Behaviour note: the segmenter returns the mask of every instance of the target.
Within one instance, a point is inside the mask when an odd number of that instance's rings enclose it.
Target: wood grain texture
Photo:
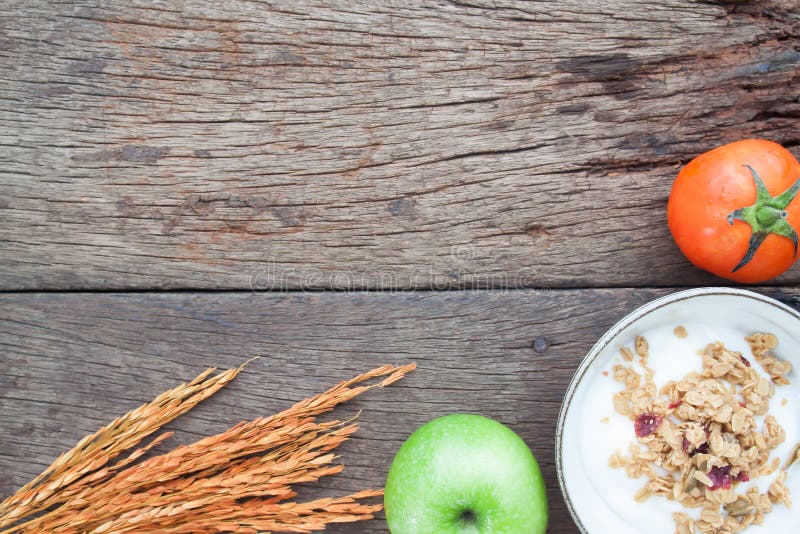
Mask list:
[[[673,244],[665,224],[665,200],[679,164],[720,143],[753,136],[775,139],[799,153],[800,29],[796,0],[713,1],[677,0],[450,1],[404,2],[197,0],[170,2],[5,0],[0,11],[0,289],[34,289],[356,287],[575,287],[702,284],[714,281],[688,264]],[[796,268],[781,281],[800,282]]]
[[[363,409],[360,432],[341,448],[345,472],[303,489],[302,497],[337,494],[382,485],[392,457],[401,443],[415,428],[434,417],[455,412],[478,412],[506,423],[526,440],[540,461],[546,479],[552,515],[550,533],[575,533],[575,528],[566,511],[555,480],[554,437],[557,415],[566,387],[581,358],[609,326],[637,306],[670,291],[666,290],[594,290],[384,293],[246,294],[5,294],[0,297],[0,493],[6,495],[40,472],[56,455],[103,424],[208,366],[231,367],[254,355],[263,355],[227,388],[168,426],[178,434],[164,446],[168,447],[220,431],[241,420],[271,414],[356,373],[387,362],[416,361],[420,368],[395,386],[368,394],[334,412],[340,418]],[[338,527],[335,532],[386,532],[382,519],[359,525]],[[772,290],[767,293],[797,307],[800,300],[800,290]]]

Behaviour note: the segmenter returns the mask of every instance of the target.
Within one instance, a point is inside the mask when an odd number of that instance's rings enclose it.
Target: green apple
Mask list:
[[[384,503],[387,522],[392,534],[447,534],[451,533],[512,534],[542,534],[546,531],[548,512],[544,482],[537,462],[525,442],[509,428],[496,421],[478,415],[456,414],[435,419],[417,429],[403,444],[394,458],[386,481]]]

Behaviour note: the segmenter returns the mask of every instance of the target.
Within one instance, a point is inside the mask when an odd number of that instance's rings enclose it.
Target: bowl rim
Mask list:
[[[592,347],[584,357],[572,377],[566,391],[561,406],[556,430],[555,445],[556,472],[560,490],[568,511],[581,534],[590,534],[581,521],[567,491],[566,482],[564,477],[562,453],[564,423],[573,398],[579,384],[602,350],[615,339],[620,332],[638,320],[651,313],[674,303],[699,297],[724,295],[741,297],[762,302],[789,314],[800,321],[800,312],[789,306],[775,299],[753,291],[738,288],[726,287],[702,287],[674,292],[657,298],[635,309],[626,315],[605,332]]]

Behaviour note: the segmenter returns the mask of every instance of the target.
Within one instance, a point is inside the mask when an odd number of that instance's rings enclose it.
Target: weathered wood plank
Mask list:
[[[44,468],[60,452],[101,425],[210,365],[233,367],[252,355],[262,355],[229,387],[169,426],[178,432],[167,447],[225,429],[235,422],[274,412],[359,371],[388,362],[418,361],[419,369],[401,383],[358,399],[335,413],[344,417],[363,409],[361,430],[341,448],[346,471],[303,491],[305,496],[319,496],[381,486],[394,452],[413,429],[435,416],[456,412],[478,412],[507,423],[525,439],[540,460],[547,481],[552,517],[550,533],[575,533],[556,485],[554,462],[554,431],[560,403],[575,367],[597,338],[623,314],[668,290],[615,290],[599,290],[388,293],[244,294],[7,294],[0,296],[0,492],[5,496]],[[358,527],[344,527],[336,531],[385,532],[383,521],[377,520]],[[800,297],[799,290],[774,290],[773,295],[796,306]]]
[[[773,138],[798,152],[797,95],[800,90],[800,32],[795,0],[722,1],[646,0],[503,2],[256,2],[248,0],[176,2],[65,2],[10,0],[0,6],[0,286],[7,289],[320,287],[589,286],[703,284],[712,280],[687,264],[669,238],[663,213],[670,182],[681,162],[720,143],[750,136]],[[782,281],[800,282],[797,268]]]

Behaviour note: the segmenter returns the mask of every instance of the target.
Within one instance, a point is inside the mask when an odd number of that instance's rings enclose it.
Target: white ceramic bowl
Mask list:
[[[631,345],[636,335],[646,336],[650,346],[649,365],[655,370],[655,381],[659,387],[671,379],[678,379],[692,368],[701,369],[700,359],[696,352],[710,342],[721,340],[731,349],[750,355],[745,336],[758,331],[775,333],[780,341],[774,353],[792,362],[794,369],[790,375],[791,385],[778,387],[769,408],[785,429],[787,439],[774,453],[784,462],[800,438],[800,390],[797,370],[800,366],[800,313],[771,298],[745,290],[726,288],[699,288],[676,293],[654,300],[625,317],[602,336],[580,364],[569,386],[561,409],[556,438],[556,458],[558,478],[568,509],[581,532],[585,534],[673,534],[676,527],[670,513],[681,510],[681,505],[660,497],[652,497],[643,503],[635,503],[633,493],[644,485],[644,479],[629,479],[623,470],[608,468],[608,459],[617,448],[624,452],[635,437],[631,421],[613,411],[612,394],[623,388],[611,376],[611,366],[620,361],[619,348]],[[751,526],[745,532],[777,533],[795,532],[798,511],[777,504],[762,526]],[[790,468],[787,483],[796,506],[800,505],[800,463]],[[685,327],[690,335],[682,340],[672,332],[678,325]],[[753,481],[764,492],[775,476]],[[789,402],[781,406],[783,397]]]

